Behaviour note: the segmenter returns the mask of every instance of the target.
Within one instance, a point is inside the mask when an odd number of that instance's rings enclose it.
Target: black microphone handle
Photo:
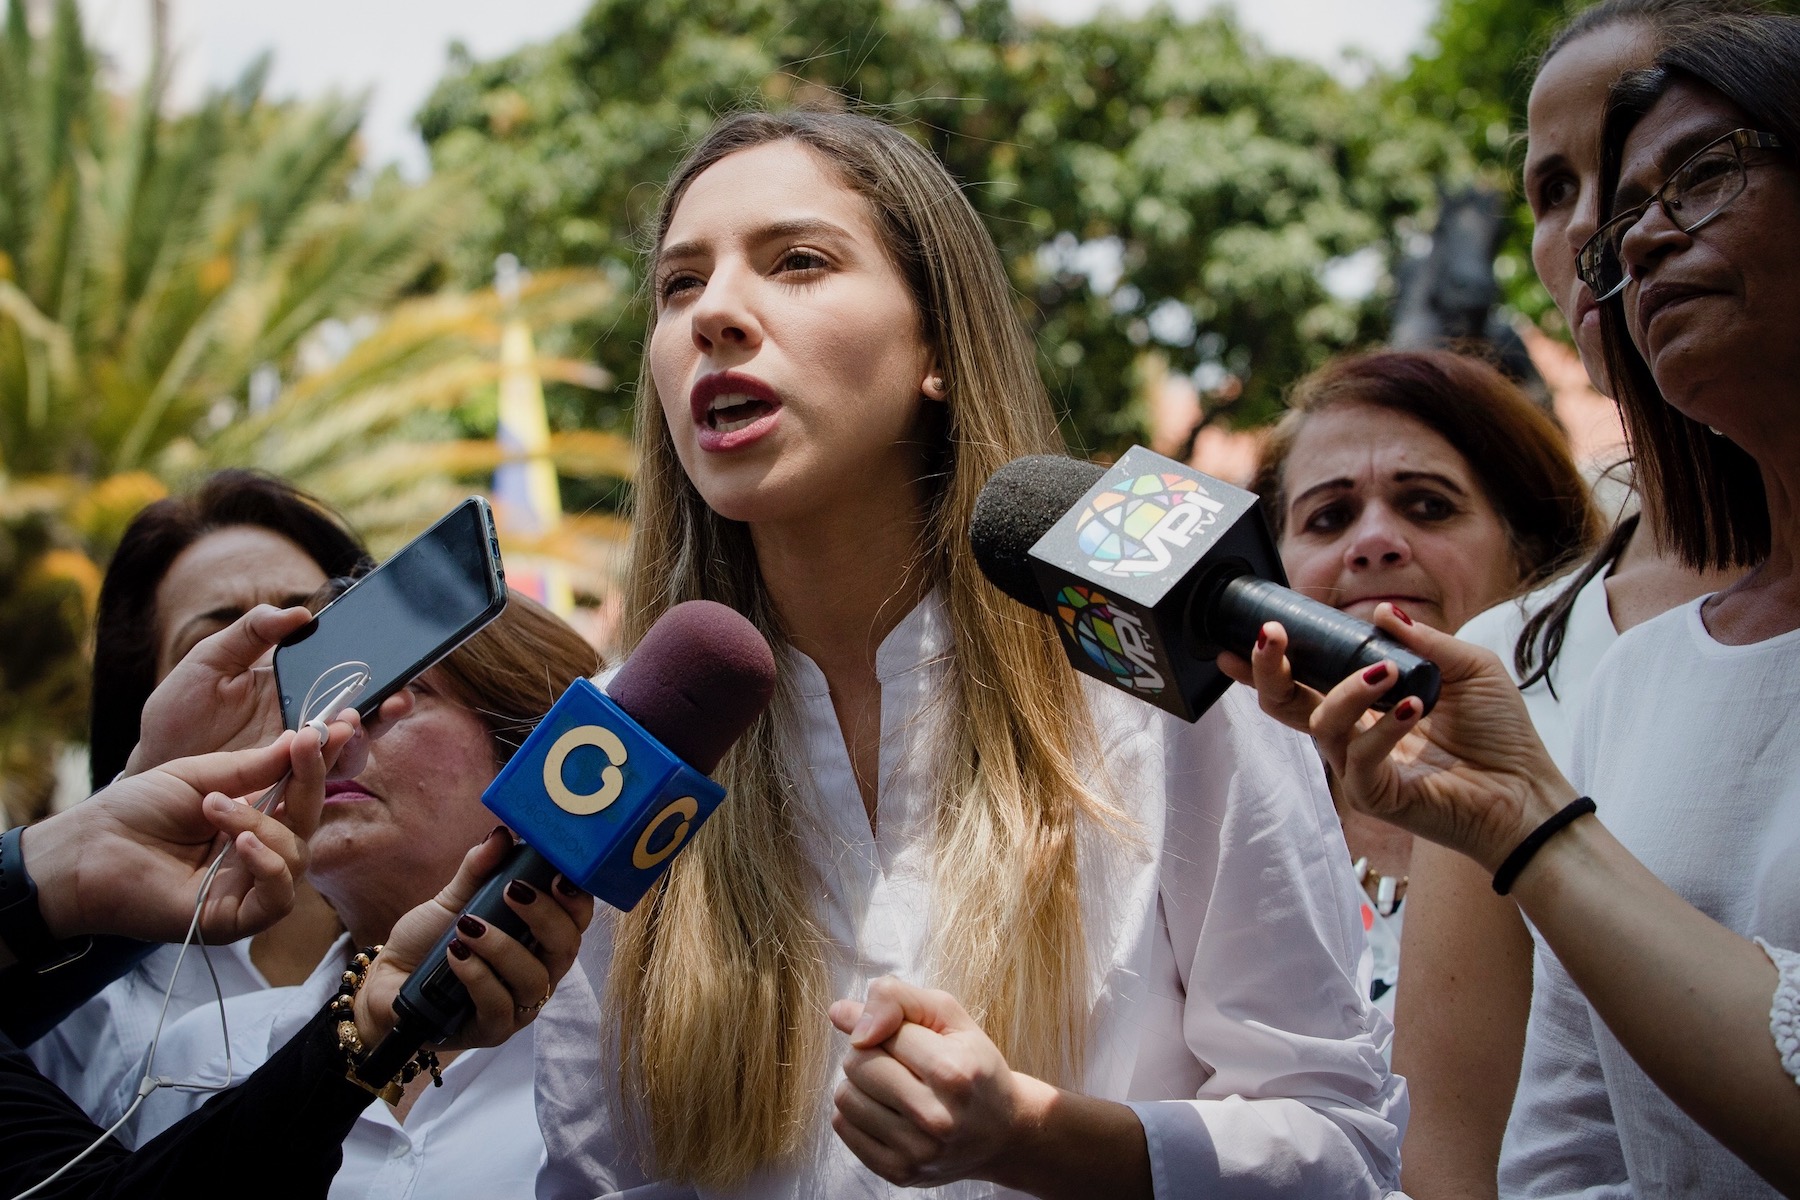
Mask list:
[[[387,1082],[422,1045],[440,1042],[456,1033],[474,1012],[473,1002],[447,962],[447,946],[458,933],[453,922],[401,988],[394,1002],[396,1026],[362,1064],[358,1074],[376,1087]],[[527,924],[504,901],[505,888],[515,880],[522,880],[544,895],[559,872],[555,866],[525,843],[517,844],[495,874],[478,891],[464,911],[514,938],[529,950],[536,944]]]
[[[1437,701],[1441,682],[1439,667],[1402,646],[1369,623],[1268,580],[1241,573],[1214,590],[1200,618],[1200,631],[1210,643],[1248,658],[1264,622],[1279,621],[1290,638],[1287,655],[1295,679],[1324,693],[1345,679],[1386,659],[1395,663],[1401,678],[1372,705],[1385,712],[1407,696],[1417,697],[1429,713]]]

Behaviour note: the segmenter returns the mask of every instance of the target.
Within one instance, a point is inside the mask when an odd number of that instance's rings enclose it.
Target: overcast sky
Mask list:
[[[415,178],[425,172],[425,152],[410,122],[444,68],[447,44],[460,38],[479,57],[493,57],[571,26],[589,0],[244,0],[169,0],[178,65],[176,100],[192,99],[209,85],[230,82],[263,49],[275,52],[271,89],[275,95],[313,95],[331,89],[372,94],[364,132],[373,162],[397,161]],[[1397,64],[1416,46],[1437,6],[1435,0],[1237,0],[1240,17],[1269,47],[1351,72],[1343,54],[1352,50],[1387,65]],[[128,81],[140,80],[148,55],[148,0],[81,0],[91,33]],[[1058,20],[1084,19],[1102,7],[1093,0],[1014,0],[1020,8]],[[1175,0],[1175,9],[1190,14],[1211,7],[1211,0]],[[1149,7],[1148,0],[1128,0],[1106,6],[1134,13]]]

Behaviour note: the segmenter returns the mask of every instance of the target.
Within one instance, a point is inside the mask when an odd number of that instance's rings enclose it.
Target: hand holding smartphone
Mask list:
[[[469,498],[319,612],[313,621],[283,640],[274,652],[274,666],[285,724],[292,730],[318,717],[366,671],[368,680],[354,694],[354,708],[367,719],[381,703],[499,615],[508,596],[490,507],[479,497]]]

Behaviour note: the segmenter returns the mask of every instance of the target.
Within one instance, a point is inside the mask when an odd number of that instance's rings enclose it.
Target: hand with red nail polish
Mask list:
[[[1370,707],[1397,679],[1391,663],[1382,662],[1348,678],[1323,696],[1295,683],[1285,669],[1285,635],[1278,625],[1269,625],[1267,643],[1252,652],[1250,664],[1220,662],[1232,675],[1256,686],[1263,709],[1287,724],[1310,731],[1339,783],[1340,797],[1354,808],[1466,854],[1492,871],[1524,836],[1576,796],[1537,737],[1517,688],[1495,655],[1408,619],[1389,603],[1376,607],[1375,624],[1385,633],[1439,666],[1443,678],[1439,701],[1428,718],[1415,698],[1403,701],[1384,717]]]
[[[1248,659],[1231,652],[1220,653],[1216,663],[1228,677],[1257,690],[1262,709],[1275,719],[1304,732],[1312,712],[1319,702],[1321,694],[1294,679],[1286,654],[1288,641],[1285,629],[1279,622],[1270,621],[1259,627],[1256,643]]]
[[[509,831],[500,826],[467,854],[454,879],[432,900],[408,912],[395,925],[356,999],[356,1021],[365,1044],[373,1044],[393,1026],[393,1000],[402,984],[452,922],[457,932],[446,948],[452,969],[476,1003],[475,1015],[444,1048],[499,1045],[532,1020],[573,963],[581,938],[593,915],[593,899],[562,881],[547,894],[515,880],[506,890],[507,905],[528,925],[536,945],[530,950],[499,929],[463,911],[483,882],[497,869],[515,844]]]

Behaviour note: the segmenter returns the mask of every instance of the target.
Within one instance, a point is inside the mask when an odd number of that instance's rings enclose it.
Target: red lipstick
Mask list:
[[[690,394],[690,411],[696,428],[698,444],[704,452],[721,452],[735,450],[759,440],[773,429],[779,418],[782,402],[773,388],[751,375],[724,370],[705,376],[696,382]]]

